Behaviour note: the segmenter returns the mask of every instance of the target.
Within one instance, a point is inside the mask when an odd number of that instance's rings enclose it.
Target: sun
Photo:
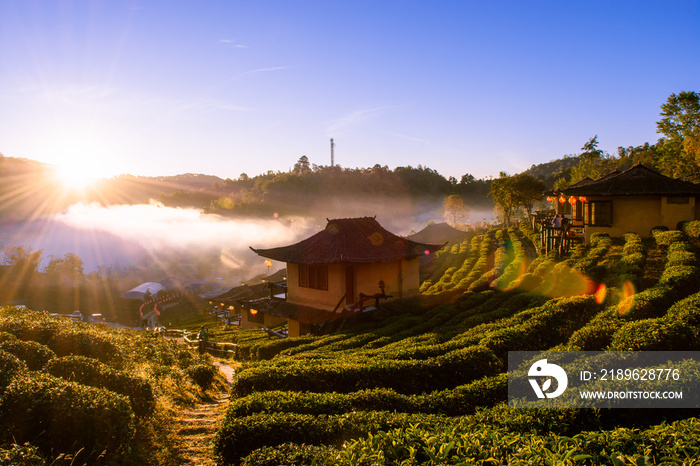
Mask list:
[[[83,191],[91,187],[99,180],[104,177],[95,172],[95,170],[90,167],[82,165],[77,165],[67,164],[65,165],[57,166],[55,173],[59,181],[63,187],[69,190],[74,190]]]
[[[51,157],[50,163],[54,169],[54,175],[61,186],[68,191],[84,191],[94,186],[98,180],[110,177],[109,170],[110,156],[106,153],[109,149],[97,138],[88,134],[73,134],[65,132],[58,137],[54,138],[50,149]]]

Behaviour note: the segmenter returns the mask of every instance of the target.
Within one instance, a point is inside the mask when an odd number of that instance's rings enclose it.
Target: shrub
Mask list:
[[[682,231],[674,230],[668,231],[664,231],[652,230],[653,236],[656,242],[660,246],[668,246],[675,242],[683,241],[686,238]]]
[[[107,363],[114,365],[118,365],[122,363],[122,352],[118,346],[105,334],[95,330],[83,328],[78,326],[61,329],[53,335],[47,345],[53,350],[56,355],[61,356],[77,355],[89,357]]]
[[[130,376],[120,371],[114,369],[96,360],[82,356],[67,356],[54,359],[48,363],[45,369],[47,373],[68,381],[73,381],[93,387],[106,389],[128,397],[134,413],[140,416],[151,415],[155,407],[155,397],[150,383],[144,379]]]
[[[670,247],[667,256],[667,260],[666,267],[685,266],[691,266],[695,265],[697,261],[695,254],[689,251],[685,250],[674,250],[672,251]],[[684,243],[673,243],[676,244],[686,244]]]
[[[29,377],[23,376],[16,377],[7,388],[0,403],[0,431],[3,441],[21,443],[32,441],[44,454],[74,453],[82,448],[94,463],[100,456],[107,462],[129,453],[134,433],[133,415],[128,401],[125,397],[104,389],[99,389],[65,381],[46,374],[33,374]]]
[[[190,379],[204,390],[208,390],[213,384],[215,377],[218,372],[217,368],[209,364],[195,364],[188,367],[185,371]]]
[[[578,348],[582,351],[601,351],[609,346],[616,331],[622,326],[623,322],[615,317],[609,318],[599,318],[595,319],[585,326],[579,329],[573,334],[569,340],[569,344]]]
[[[667,318],[681,322],[686,325],[700,330],[700,293],[696,293],[678,302],[669,308],[667,314]]]
[[[667,285],[658,285],[623,299],[618,306],[618,314],[628,319],[641,319],[662,316],[678,297],[678,295],[673,288]]]
[[[29,370],[39,370],[43,368],[49,360],[55,357],[55,354],[47,347],[39,343],[32,341],[23,341],[18,339],[13,335],[5,333],[0,342],[0,349],[13,354],[26,363]]]
[[[27,370],[26,364],[14,355],[6,351],[0,350],[0,394],[1,396],[4,389],[16,375],[23,373]]]
[[[241,459],[257,449],[291,443],[318,445],[322,444],[340,446],[343,441],[394,428],[405,427],[411,424],[422,423],[429,426],[448,425],[453,423],[450,419],[441,416],[380,412],[358,412],[332,416],[278,413],[270,414],[257,414],[241,418],[226,416],[215,438],[215,452],[223,464],[238,464]]]
[[[658,282],[659,285],[672,287],[676,293],[682,296],[686,296],[695,292],[700,288],[700,277],[699,268],[692,266],[683,266],[679,265],[665,268]]]
[[[292,443],[285,443],[274,447],[265,447],[255,450],[247,456],[241,460],[241,466],[301,466],[317,464],[327,460],[329,464],[338,451],[335,448],[323,445],[311,445]]]
[[[670,321],[664,318],[658,318],[629,322],[622,326],[613,336],[610,346],[610,350],[625,351],[679,351],[696,349],[696,340],[693,330],[680,321]]]
[[[232,388],[233,392],[239,396],[245,396],[255,391],[274,390],[309,391],[319,392],[332,391],[345,393],[368,388],[391,388],[401,393],[416,393],[452,387],[478,379],[484,376],[498,374],[502,369],[502,364],[489,349],[477,346],[469,346],[437,357],[424,360],[400,360],[380,359],[340,362],[334,359],[329,362],[323,361],[311,363],[297,360],[288,360],[276,365],[258,365],[245,368],[237,375]]]
[[[683,222],[682,230],[685,234],[691,238],[696,239],[700,239],[700,220],[693,220],[691,221]]]
[[[541,285],[543,280],[541,276],[536,275],[533,273],[525,273],[519,277],[514,280],[511,284],[512,287],[517,288],[524,290],[530,291],[534,290]]]

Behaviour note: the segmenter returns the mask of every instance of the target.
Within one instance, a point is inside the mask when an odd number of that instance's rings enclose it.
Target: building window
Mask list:
[[[588,224],[592,226],[612,226],[612,201],[592,201],[588,203]]]
[[[299,286],[315,289],[324,290],[328,290],[328,266],[320,264],[299,264]]]
[[[677,196],[668,196],[667,199],[667,204],[689,204],[689,197]]]
[[[572,212],[572,208],[571,204],[567,201],[563,202],[557,201],[558,202],[558,206],[557,213],[571,215]]]

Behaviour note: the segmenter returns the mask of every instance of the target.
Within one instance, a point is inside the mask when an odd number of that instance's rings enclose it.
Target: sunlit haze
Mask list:
[[[89,177],[125,173],[154,176],[191,172],[235,178],[244,172],[252,176],[272,170],[287,171],[302,154],[316,165],[330,165],[329,138],[336,139],[335,162],[345,167],[425,165],[447,176],[497,176],[501,169],[511,173],[578,151],[585,141],[597,134],[601,148],[613,154],[617,147],[655,142],[659,108],[671,93],[697,89],[700,72],[699,1],[668,2],[560,2],[474,1],[232,2],[128,1],[124,2],[0,1],[0,150],[4,155],[40,160],[77,174],[77,166]]]

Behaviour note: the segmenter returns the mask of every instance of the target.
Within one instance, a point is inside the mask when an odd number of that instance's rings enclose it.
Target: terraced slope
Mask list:
[[[697,431],[698,422],[692,418],[670,427],[655,427],[662,419],[673,420],[673,416],[692,417],[694,413],[668,413],[661,410],[613,411],[564,410],[516,412],[505,409],[507,352],[517,350],[687,349],[700,347],[700,273],[697,267],[697,236],[668,231],[646,241],[631,233],[618,240],[598,234],[589,245],[576,247],[568,258],[534,255],[538,237],[524,224],[519,229],[495,230],[454,247],[441,255],[434,274],[422,285],[422,297],[388,302],[382,308],[387,318],[330,335],[274,341],[241,340],[249,359],[235,379],[228,412],[214,442],[222,464],[385,464],[537,463],[568,461],[575,457],[585,464],[634,464],[647,452],[654,462],[675,452],[672,447],[648,453],[647,439]],[[700,460],[700,451],[683,446],[694,461]],[[631,434],[618,426],[637,426],[644,430]],[[604,438],[586,432],[603,429]]]

